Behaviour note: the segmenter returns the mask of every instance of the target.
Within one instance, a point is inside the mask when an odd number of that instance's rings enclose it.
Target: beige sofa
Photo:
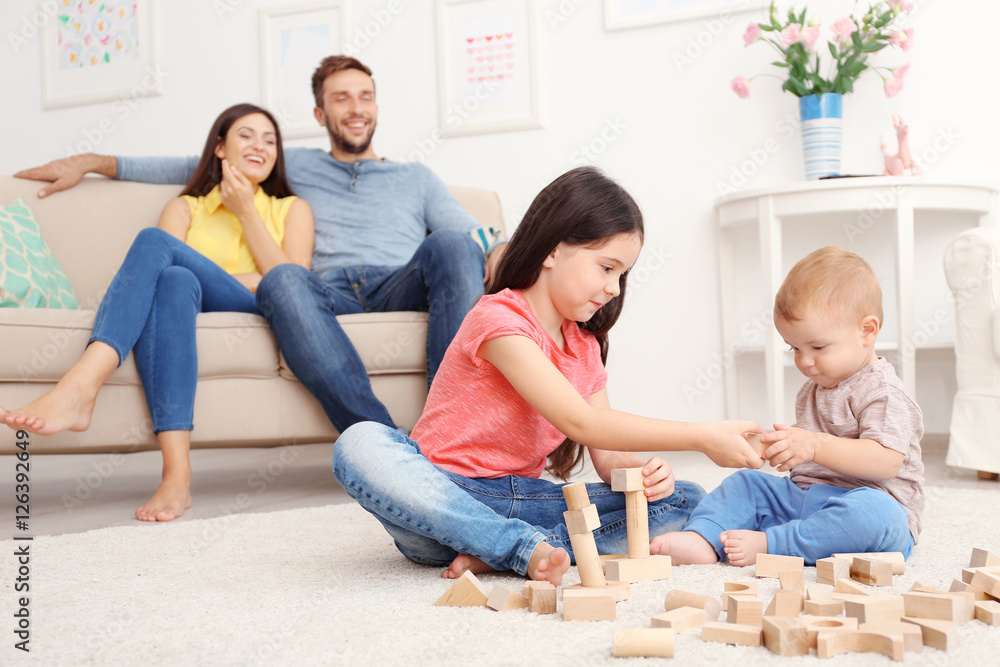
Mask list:
[[[42,184],[0,175],[0,206],[23,196],[36,217],[46,241],[61,264],[81,304],[81,310],[0,308],[0,407],[20,407],[48,389],[72,366],[86,346],[100,299],[139,229],[155,225],[163,205],[181,189],[177,186],[152,185],[88,178],[76,188],[39,200],[36,195]],[[240,313],[206,313],[198,316],[197,335],[199,375],[194,416],[193,444],[197,447],[258,446],[333,441],[338,435],[315,399],[296,380],[285,364],[264,318]],[[414,312],[345,315],[339,318],[366,365],[374,391],[398,424],[412,428],[426,399],[426,314]],[[30,438],[33,453],[128,451],[157,448],[138,373],[131,355],[115,373],[99,395],[90,430]],[[486,226],[503,229],[503,215],[497,194],[481,189],[454,187],[453,191],[462,204]],[[14,452],[13,435],[0,437],[0,453]]]

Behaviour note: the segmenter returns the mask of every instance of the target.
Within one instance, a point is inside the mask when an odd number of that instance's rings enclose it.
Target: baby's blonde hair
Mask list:
[[[878,318],[880,328],[883,320],[882,295],[880,285],[876,275],[868,263],[855,253],[836,246],[827,246],[811,253],[797,263],[787,275],[775,298],[774,315],[790,322],[802,320],[811,307],[828,314],[856,317],[857,321],[872,315]]]

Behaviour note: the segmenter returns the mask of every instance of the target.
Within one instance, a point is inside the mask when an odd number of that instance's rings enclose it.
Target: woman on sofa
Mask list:
[[[293,196],[286,179],[280,132],[271,113],[251,104],[238,104],[223,111],[213,124],[195,173],[180,195],[164,207],[156,228],[143,229],[137,236],[97,310],[92,336],[81,358],[51,390],[23,408],[7,411],[0,407],[0,419],[10,427],[44,435],[66,430],[82,431],[88,429],[99,389],[133,349],[163,460],[162,482],[151,499],[135,511],[138,519],[146,521],[170,521],[191,507],[189,455],[197,374],[195,320],[197,313],[227,311],[257,313],[254,291],[265,272],[285,262],[311,267],[314,235],[312,211],[305,201]]]

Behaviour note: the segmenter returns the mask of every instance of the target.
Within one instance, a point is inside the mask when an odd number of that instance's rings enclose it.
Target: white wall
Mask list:
[[[780,92],[778,80],[763,77],[752,83],[752,100],[739,100],[728,88],[732,76],[768,73],[771,54],[762,44],[744,51],[741,34],[754,13],[607,32],[598,0],[540,0],[543,90],[547,110],[544,129],[447,139],[427,146],[438,123],[434,7],[430,0],[401,0],[403,9],[358,56],[374,70],[379,92],[380,120],[374,148],[380,155],[397,158],[422,157],[446,182],[490,188],[499,192],[513,224],[540,188],[581,159],[581,146],[599,148],[594,161],[630,189],[646,213],[647,242],[637,267],[644,270],[612,340],[610,392],[617,408],[676,419],[713,420],[724,416],[722,383],[714,381],[701,396],[688,401],[682,389],[711,367],[721,350],[713,201],[726,183],[755,188],[804,179],[798,136],[780,132],[778,123],[798,117],[795,97]],[[159,3],[164,95],[140,100],[130,114],[113,113],[108,103],[45,112],[41,109],[39,40],[29,30],[38,6],[36,0],[5,0],[0,6],[3,142],[0,173],[9,173],[96,143],[95,151],[116,154],[196,154],[210,123],[220,109],[239,101],[260,102],[258,7],[279,4],[273,0],[175,0]],[[1000,17],[999,4],[970,0],[926,0],[911,22],[917,31],[916,48],[907,55],[912,68],[905,92],[887,101],[873,72],[866,73],[856,93],[845,99],[846,135],[844,173],[880,172],[879,135],[885,135],[895,147],[889,116],[902,112],[912,129],[911,144],[918,155],[931,148],[941,132],[956,138],[928,167],[927,176],[970,176],[1000,181],[1000,130],[995,119],[1000,102],[1000,54],[993,40]],[[917,388],[930,432],[947,432],[953,383],[949,363],[930,362],[937,371]],[[945,294],[938,244],[931,244],[922,293]],[[351,0],[352,27],[364,27],[390,0]],[[850,0],[811,1],[816,13],[830,20],[854,6]],[[748,161],[772,137],[779,147],[759,167]],[[785,248],[789,263],[811,249],[808,240]],[[768,422],[763,405],[749,401],[746,417]],[[886,279],[891,271],[891,254],[871,258]],[[611,143],[600,139],[609,122],[622,128]],[[9,35],[26,37],[28,43],[15,50]],[[325,147],[323,138],[288,142]],[[879,60],[904,62],[897,54]]]

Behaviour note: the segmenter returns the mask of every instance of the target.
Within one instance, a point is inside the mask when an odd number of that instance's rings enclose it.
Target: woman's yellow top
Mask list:
[[[220,186],[216,186],[204,197],[182,196],[188,203],[192,214],[191,223],[185,239],[186,243],[209,258],[230,274],[259,272],[243,233],[242,226],[237,217],[221,204]],[[297,197],[293,196],[281,198],[269,196],[259,186],[254,195],[254,203],[266,228],[277,244],[281,246],[285,231],[285,219],[291,204]]]

